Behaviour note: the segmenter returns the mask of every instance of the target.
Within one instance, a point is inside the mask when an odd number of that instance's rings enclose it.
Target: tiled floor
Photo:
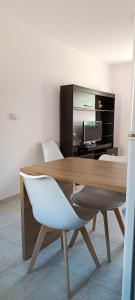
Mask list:
[[[29,261],[23,262],[21,256],[21,230],[20,203],[19,199],[17,199],[5,204],[0,204],[0,300],[65,300],[64,266],[63,261],[63,253],[60,249],[60,241],[58,240],[47,248],[41,251],[36,264],[34,272],[30,275],[26,275],[26,271],[29,263]],[[121,298],[122,261],[123,255],[123,238],[113,213],[109,213],[109,219],[111,243],[112,262],[107,264],[102,215],[98,214],[98,218],[97,227],[95,232],[91,232],[91,223],[89,223],[88,229],[91,235],[91,238],[97,254],[102,264],[102,268],[97,270],[81,237],[79,236],[74,247],[69,250],[69,259],[70,275],[72,294],[72,299],[77,300],[120,300]],[[70,240],[71,233],[67,234]]]

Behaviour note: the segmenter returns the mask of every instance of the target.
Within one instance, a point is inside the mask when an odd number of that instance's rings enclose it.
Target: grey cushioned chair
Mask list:
[[[119,225],[123,235],[124,235],[124,225],[119,211],[119,207],[125,203],[125,194],[120,193],[118,192],[114,192],[107,190],[101,189],[85,186],[83,190],[82,190],[78,193],[74,193],[72,196],[72,201],[77,205],[89,208],[98,209],[100,210],[103,216],[104,220],[106,242],[108,261],[111,261],[110,244],[109,235],[108,224],[107,211],[109,210],[113,210],[117,219]],[[127,162],[127,157],[116,157],[108,155],[102,155],[99,160],[104,160],[121,162]],[[78,234],[77,230],[76,230],[73,235],[70,243],[69,246],[73,245]],[[96,218],[95,216],[94,228],[92,229],[95,229],[96,223]]]

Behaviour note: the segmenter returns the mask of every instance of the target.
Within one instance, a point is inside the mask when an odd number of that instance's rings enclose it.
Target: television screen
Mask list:
[[[93,142],[102,140],[102,122],[100,121],[84,121],[83,124],[83,133],[84,143],[87,142]]]

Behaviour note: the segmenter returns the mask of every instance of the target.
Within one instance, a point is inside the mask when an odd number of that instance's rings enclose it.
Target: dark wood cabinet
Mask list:
[[[60,87],[60,147],[62,152],[65,157],[70,156],[77,156],[93,158],[98,158],[101,154],[106,153],[109,149],[113,148],[114,130],[114,118],[115,98],[115,94],[107,93],[82,87],[75,85],[66,85]],[[90,147],[83,147],[83,121],[102,121],[102,136],[100,141]],[[113,153],[113,151],[109,153]]]

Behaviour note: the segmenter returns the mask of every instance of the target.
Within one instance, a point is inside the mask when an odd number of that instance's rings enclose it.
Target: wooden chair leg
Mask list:
[[[95,231],[96,225],[97,216],[96,214],[93,218],[93,225],[92,230]]]
[[[84,227],[80,229],[80,231],[86,244],[87,248],[88,248],[93,259],[97,267],[97,268],[101,267],[101,265],[99,261],[93,246],[90,238],[85,227]]]
[[[31,273],[33,269],[33,267],[35,263],[36,259],[42,245],[42,243],[44,239],[46,232],[46,228],[45,226],[41,226],[41,228],[36,242],[33,252],[31,260],[27,273]]]
[[[69,244],[69,247],[72,247],[74,244],[76,239],[79,232],[79,229],[75,229],[77,230],[74,230],[74,232],[72,236],[71,240]]]
[[[111,262],[111,257],[110,244],[109,231],[108,224],[107,211],[101,211],[102,215],[103,215],[104,223],[105,234],[106,244],[107,254],[108,262]]]
[[[115,208],[114,211],[116,217],[121,230],[124,237],[125,230],[125,227],[121,216],[118,208]]]
[[[64,260],[65,270],[66,284],[67,300],[71,299],[70,296],[70,287],[69,272],[68,259],[68,255],[67,240],[67,235],[66,231],[62,231],[63,239],[64,255]]]
[[[61,250],[63,250],[63,236],[61,236]]]

